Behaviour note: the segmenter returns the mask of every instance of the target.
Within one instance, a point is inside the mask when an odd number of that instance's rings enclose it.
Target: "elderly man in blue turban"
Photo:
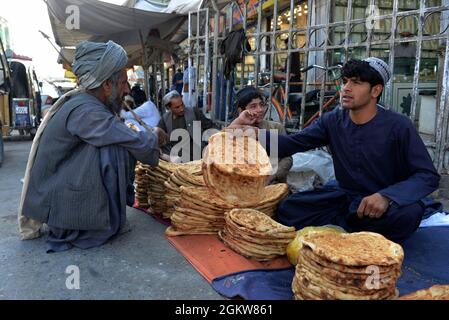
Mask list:
[[[29,157],[19,212],[19,224],[22,238],[27,239],[34,238],[40,235],[37,229],[44,223],[49,226],[48,245],[48,252],[68,250],[74,246],[85,249],[101,245],[124,229],[126,219],[126,205],[133,205],[133,192],[130,178],[134,169],[135,160],[154,166],[158,164],[160,151],[159,143],[163,145],[165,137],[159,132],[134,131],[127,127],[118,117],[123,97],[129,93],[126,70],[127,55],[123,48],[111,41],[107,43],[96,43],[84,41],[77,45],[73,66],[73,70],[78,79],[79,89],[64,96],[51,108],[38,131]]]

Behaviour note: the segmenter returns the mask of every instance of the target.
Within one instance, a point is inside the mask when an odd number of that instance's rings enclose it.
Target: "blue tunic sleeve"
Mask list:
[[[284,158],[292,155],[299,152],[303,152],[320,147],[330,144],[329,143],[328,131],[326,129],[326,122],[330,120],[328,114],[324,114],[312,123],[310,126],[296,134],[288,136],[286,135],[278,135],[278,154],[279,158]],[[271,145],[268,140],[273,138],[267,133],[267,146]]]
[[[438,188],[440,177],[434,166],[431,158],[422,140],[410,121],[406,126],[398,126],[400,143],[400,152],[402,156],[402,162],[406,169],[410,174],[408,178],[385,188],[379,191],[380,194],[392,200],[400,206],[408,205],[418,201],[433,192]]]
[[[120,145],[130,152],[136,159],[144,163],[154,166],[158,164],[159,155],[158,138],[155,134],[145,132],[145,131],[136,132],[129,128],[112,114],[105,109],[94,105],[90,105],[86,107],[82,106],[73,110],[67,120],[67,129],[73,135],[88,143],[97,147],[102,147],[110,145]]]

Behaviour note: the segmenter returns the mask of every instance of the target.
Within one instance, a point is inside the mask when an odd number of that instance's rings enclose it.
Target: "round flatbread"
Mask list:
[[[208,147],[205,149],[203,163],[203,175],[206,184],[215,195],[234,205],[239,205],[245,207],[249,207],[260,202],[262,196],[266,178],[272,174],[272,168],[268,156],[263,148],[258,141],[250,137],[237,137],[228,132],[221,132],[210,136]]]
[[[404,257],[404,253],[401,246],[387,239],[383,236],[379,234],[371,232],[358,232],[356,233],[313,233],[305,236],[302,240],[303,245],[311,249],[314,254],[337,264],[349,266],[367,266],[371,265],[382,266],[393,266],[401,265]]]
[[[432,287],[414,292],[403,296],[398,299],[400,300],[449,300],[449,285],[434,285]]]
[[[310,261],[313,261],[319,265],[339,271],[344,273],[351,274],[360,274],[365,275],[370,273],[370,268],[367,267],[375,266],[379,272],[383,277],[388,275],[393,276],[400,274],[400,265],[390,266],[379,266],[373,265],[356,267],[354,266],[348,266],[335,263],[328,260],[315,255],[313,251],[309,248],[303,246],[300,250],[299,256],[303,255],[305,257]]]
[[[266,233],[268,235],[274,233],[285,233],[293,235],[292,240],[296,234],[295,233],[295,228],[291,227],[285,226],[275,221],[269,217],[265,214],[256,210],[250,209],[232,209],[228,214],[230,219],[241,226],[249,230]]]

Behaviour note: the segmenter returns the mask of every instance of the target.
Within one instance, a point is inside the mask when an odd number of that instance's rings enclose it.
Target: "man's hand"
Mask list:
[[[363,218],[365,216],[372,218],[380,218],[387,210],[389,206],[389,199],[385,197],[378,193],[373,194],[373,195],[363,198],[357,210],[357,214],[359,218]]]
[[[257,120],[257,116],[249,111],[250,110],[244,110],[244,111],[240,113],[239,117],[234,120],[230,125],[228,128],[238,128],[246,126],[253,126]]]
[[[154,127],[156,128],[153,128],[153,133],[157,135],[158,137],[159,147],[160,147],[164,146],[167,142],[168,140],[168,136],[165,132],[165,131],[158,127]]]

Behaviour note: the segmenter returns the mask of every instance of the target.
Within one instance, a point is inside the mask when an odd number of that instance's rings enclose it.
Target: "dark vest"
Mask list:
[[[186,125],[186,129],[190,136],[190,160],[197,160],[193,158],[194,143],[193,140],[193,122],[201,120],[197,116],[194,108],[185,107],[184,116]],[[167,130],[167,133],[169,137],[174,129],[173,126],[173,119],[172,112],[170,111],[162,115],[162,119]],[[170,153],[172,149],[177,143],[170,141],[167,145],[163,147],[163,151],[168,154]],[[201,151],[203,147],[203,143],[198,146],[194,145]]]
[[[86,93],[81,93],[73,97],[65,103],[49,122],[42,135],[30,176],[29,187],[26,193],[23,208],[23,214],[28,217],[58,228],[78,230],[99,230],[109,228],[109,208],[107,194],[103,185],[100,167],[100,156],[99,149],[70,134],[66,127],[67,120],[71,112],[77,108],[87,108],[96,109],[106,107],[94,97]]]
[[[193,137],[193,127],[192,125],[194,120],[200,120],[196,118],[195,111],[193,108],[186,107],[185,109],[184,107],[184,116],[187,128],[186,129],[188,130],[190,137]],[[165,126],[167,130],[167,133],[170,137],[170,135],[173,130],[173,121],[172,112],[170,111],[166,113],[165,113],[162,118],[164,122]]]

